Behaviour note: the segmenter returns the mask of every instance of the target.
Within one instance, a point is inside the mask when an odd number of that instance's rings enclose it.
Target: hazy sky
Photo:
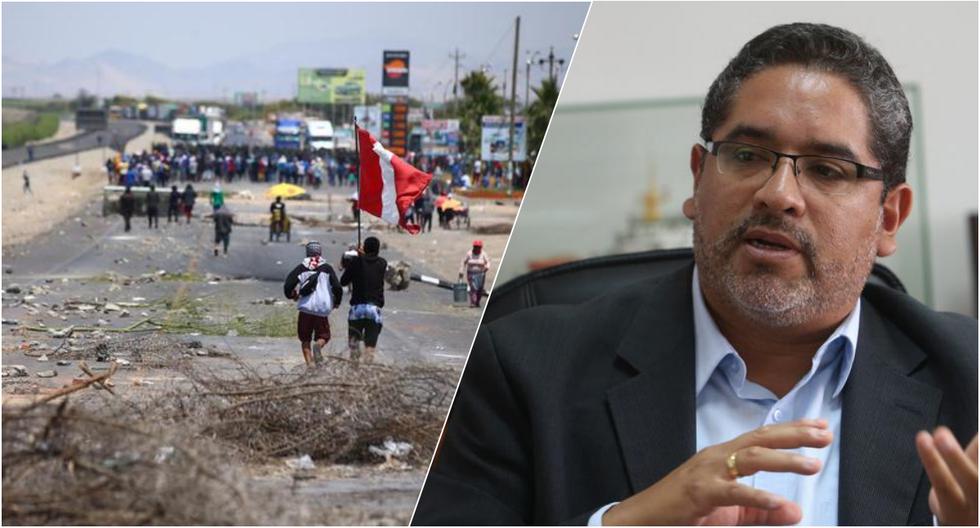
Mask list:
[[[558,56],[569,59],[575,44],[572,35],[579,32],[589,7],[587,3],[191,3],[2,3],[2,56],[21,62],[47,63],[88,57],[107,50],[121,50],[148,58],[174,68],[197,68],[256,55],[270,61],[269,52],[307,43],[322,50],[322,61],[312,67],[362,67],[380,70],[382,49],[411,49],[413,71],[431,79],[413,78],[413,93],[422,91],[414,80],[433,85],[435,76],[445,78],[452,73],[451,51],[457,46],[465,55],[462,72],[489,63],[498,76],[512,61],[514,17],[521,15],[520,71],[529,50],[544,50],[554,44]],[[346,45],[370,49],[378,58],[371,64],[342,64]]]

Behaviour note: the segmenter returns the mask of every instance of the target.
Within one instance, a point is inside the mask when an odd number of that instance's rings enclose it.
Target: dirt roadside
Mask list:
[[[68,155],[6,168],[2,172],[2,245],[5,249],[12,245],[29,241],[34,237],[49,231],[65,220],[77,215],[89,202],[99,197],[101,189],[107,182],[102,168],[103,149],[94,149],[79,153],[77,157],[83,175],[73,180],[70,173],[76,162],[76,156]],[[132,152],[150,148],[152,143],[167,141],[166,137],[152,132],[151,126],[145,133],[127,144],[127,151]],[[29,176],[31,192],[24,191],[22,175],[26,169]],[[59,130],[59,134],[74,131],[74,125]],[[106,149],[106,155],[111,155],[112,150]]]

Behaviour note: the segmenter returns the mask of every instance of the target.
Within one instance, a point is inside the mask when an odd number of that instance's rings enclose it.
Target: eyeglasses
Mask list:
[[[800,185],[829,195],[845,195],[851,193],[860,179],[883,180],[884,176],[880,169],[863,165],[851,160],[817,155],[793,155],[781,153],[757,146],[738,142],[726,141],[707,141],[704,148],[716,157],[718,173],[742,181],[757,181],[761,184],[773,174],[781,157],[792,160],[794,172]]]

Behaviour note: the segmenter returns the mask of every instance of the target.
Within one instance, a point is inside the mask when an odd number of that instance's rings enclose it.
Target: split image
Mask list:
[[[363,525],[408,523],[576,42],[589,4],[297,4],[225,3],[3,4],[3,520],[5,524],[166,525]]]
[[[969,2],[598,2],[587,3],[3,4],[3,522],[11,524],[166,525],[977,525],[977,4]],[[103,33],[82,29],[107,20],[129,21]],[[147,39],[148,20],[168,33]]]

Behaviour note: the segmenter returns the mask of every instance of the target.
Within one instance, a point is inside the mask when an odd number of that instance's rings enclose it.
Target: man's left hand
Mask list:
[[[932,486],[929,497],[929,507],[942,525],[978,526],[978,439],[975,435],[965,450],[961,448],[957,440],[949,429],[941,426],[932,434],[922,430],[916,437],[916,447]]]

